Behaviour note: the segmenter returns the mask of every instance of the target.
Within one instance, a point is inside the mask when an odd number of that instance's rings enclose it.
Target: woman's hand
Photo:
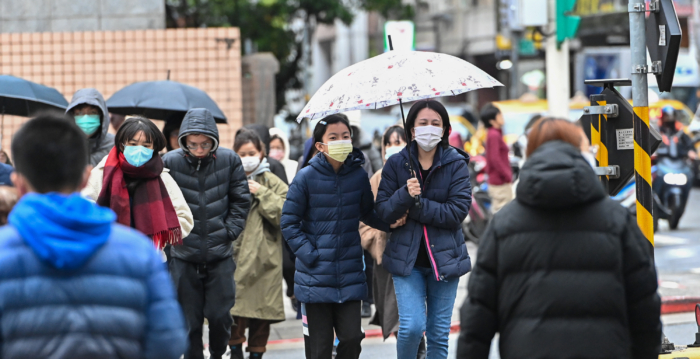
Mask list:
[[[420,184],[417,178],[412,178],[407,181],[407,189],[410,195],[413,197],[417,196],[421,194],[421,191]]]
[[[393,229],[405,225],[407,218],[407,214],[404,215],[404,216],[399,219],[393,224],[389,227]]]
[[[249,188],[251,194],[256,194],[259,189],[261,186],[260,184],[253,180],[248,180]]]

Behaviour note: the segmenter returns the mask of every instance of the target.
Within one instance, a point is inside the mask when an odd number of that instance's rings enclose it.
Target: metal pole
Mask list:
[[[632,70],[631,76],[632,80],[633,105],[635,114],[634,121],[634,139],[635,145],[634,152],[636,189],[637,201],[636,205],[637,213],[637,222],[642,232],[649,241],[654,245],[653,218],[653,201],[651,171],[650,129],[649,123],[646,44],[646,30],[645,19],[646,3],[642,0],[629,0],[628,6],[630,29],[630,39]]]
[[[518,68],[519,60],[519,41],[520,35],[518,31],[512,30],[511,33],[511,56],[512,66],[511,70],[510,97],[512,99],[517,99],[519,96],[519,90],[518,92],[519,82]]]
[[[552,35],[547,37],[546,42],[546,92],[549,114],[551,116],[563,118],[569,118],[570,86],[570,69],[569,46],[569,40],[565,40],[558,49],[556,36]],[[551,34],[556,34],[556,14],[557,0],[549,0],[547,5],[549,32]],[[598,104],[591,103],[592,107]]]

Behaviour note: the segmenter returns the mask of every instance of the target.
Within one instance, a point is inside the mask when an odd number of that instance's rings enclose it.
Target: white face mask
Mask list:
[[[244,169],[244,171],[249,173],[254,171],[260,164],[261,160],[258,156],[247,156],[245,157],[241,157],[242,164]]]
[[[400,152],[405,146],[394,146],[390,147],[387,147],[385,150],[385,160],[388,160],[391,156]]]
[[[415,135],[415,139],[419,146],[425,151],[429,151],[433,150],[442,139],[443,132],[443,128],[439,127],[431,126],[421,126],[419,127],[414,127]]]

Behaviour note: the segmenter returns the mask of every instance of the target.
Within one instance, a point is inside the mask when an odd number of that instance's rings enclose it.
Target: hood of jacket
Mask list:
[[[451,146],[444,148],[439,144],[436,151],[433,163],[433,166],[444,166],[454,162],[463,160],[469,163],[470,157],[465,151]],[[412,141],[410,146],[414,170],[420,168],[420,164],[418,160],[418,149],[416,141]],[[409,147],[408,145],[394,156],[401,156],[404,161],[408,163],[408,151]]]
[[[85,104],[98,107],[102,113],[101,118],[101,129],[98,136],[94,137],[97,139],[106,138],[109,130],[109,112],[105,101],[101,93],[97,90],[93,88],[87,88],[76,91],[69,105],[66,110],[66,114],[70,114],[75,107]]]
[[[588,163],[581,154],[579,149],[567,143],[560,141],[552,141],[542,145],[532,153],[521,169],[516,199],[521,203],[534,207],[548,209],[564,208],[581,205],[602,199],[606,196],[605,192],[597,177]]]
[[[215,152],[219,146],[219,134],[217,126],[213,116],[210,111],[204,108],[196,108],[188,111],[184,118],[180,127],[178,139],[181,149],[188,154],[190,153],[186,146],[185,139],[186,136],[194,133],[201,134],[211,138],[214,142],[214,145],[209,153]]]
[[[290,159],[290,146],[288,138],[286,134],[281,129],[277,128],[271,128],[269,131],[270,138],[276,135],[277,136],[282,140],[285,149],[283,158],[280,162],[284,163],[286,161]]]
[[[365,161],[362,151],[357,148],[353,148],[353,151],[348,156],[340,170],[337,174],[342,175],[350,172],[357,168],[362,167]],[[325,153],[319,153],[309,161],[309,165],[318,171],[325,175],[336,175],[336,174],[332,166],[327,160]]]
[[[111,226],[117,217],[110,209],[98,206],[77,194],[66,195],[54,193],[44,194],[30,193],[21,198],[8,217],[9,224],[16,228],[21,237],[41,260],[58,269],[75,269],[84,265],[94,253],[106,243],[111,233]]]

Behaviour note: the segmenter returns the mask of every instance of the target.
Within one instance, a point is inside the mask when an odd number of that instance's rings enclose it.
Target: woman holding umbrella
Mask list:
[[[461,229],[461,223],[467,216],[471,203],[471,190],[468,167],[469,155],[449,145],[450,124],[448,114],[443,105],[434,100],[421,100],[414,104],[408,114],[406,122],[406,131],[409,145],[397,154],[390,157],[384,167],[377,197],[376,209],[378,214],[385,222],[392,223],[408,213],[406,224],[394,230],[383,254],[383,266],[393,277],[399,312],[399,325],[397,352],[399,358],[415,358],[423,333],[427,336],[428,358],[447,358],[451,317],[460,276],[470,271],[471,264]],[[416,173],[410,173],[411,166]]]
[[[183,238],[189,234],[194,225],[192,213],[180,189],[166,169],[158,152],[165,147],[165,137],[153,122],[143,117],[133,116],[127,118],[116,134],[112,150],[92,171],[87,186],[83,191],[83,195],[94,200],[100,205],[111,208],[116,214],[119,223],[136,229],[152,238],[156,247],[161,250],[167,244],[181,244]]]

